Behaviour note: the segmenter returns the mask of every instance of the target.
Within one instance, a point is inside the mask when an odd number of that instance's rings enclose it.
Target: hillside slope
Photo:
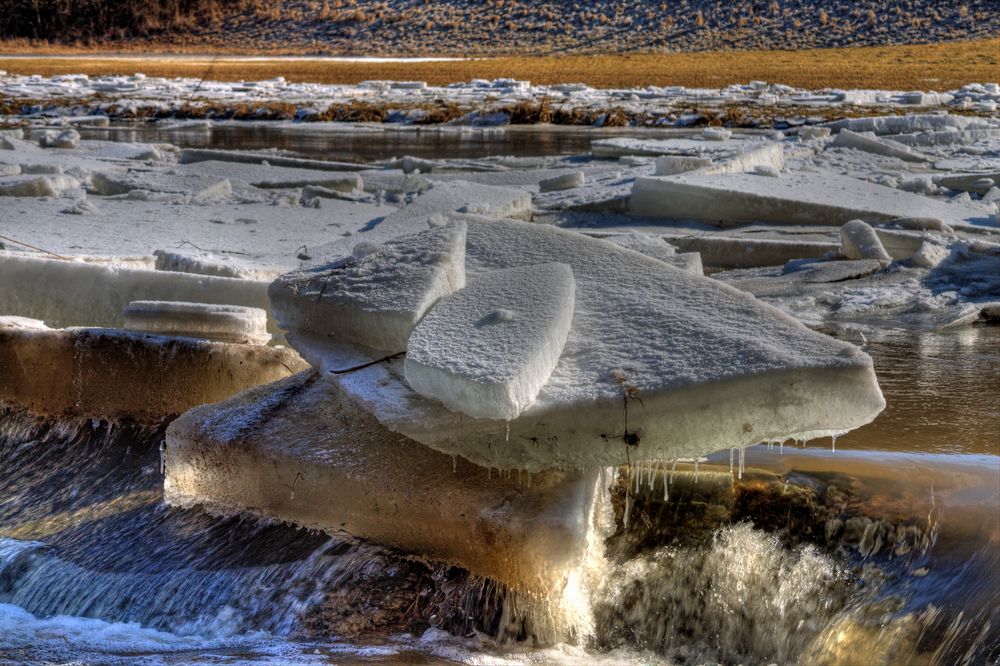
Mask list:
[[[1000,0],[939,1],[935,0],[662,0],[570,2],[543,0],[147,0],[11,0],[0,20],[0,37],[23,47],[45,43],[59,47],[88,46],[127,48],[153,46],[198,50],[253,51],[363,55],[484,55],[686,51],[738,49],[784,49],[927,43],[992,37],[1000,31]]]

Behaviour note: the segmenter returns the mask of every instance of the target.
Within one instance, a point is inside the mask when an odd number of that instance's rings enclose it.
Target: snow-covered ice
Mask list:
[[[567,264],[551,263],[492,271],[481,275],[464,288],[439,302],[415,328],[408,342],[404,370],[406,381],[417,393],[440,401],[450,409],[481,419],[514,419],[532,404],[558,362],[573,320],[575,287],[572,269]]]
[[[869,225],[862,220],[853,220],[848,222],[841,227],[841,253],[848,259],[873,259],[887,264],[891,262],[892,258],[884,247],[876,231]]]
[[[352,256],[320,268],[290,273],[278,279],[270,288],[270,297],[277,316],[285,328],[322,334],[343,341],[392,352],[405,350],[412,330],[435,302],[465,286],[465,257],[466,223],[459,220],[443,226],[395,238],[380,246],[364,240],[356,245]]]

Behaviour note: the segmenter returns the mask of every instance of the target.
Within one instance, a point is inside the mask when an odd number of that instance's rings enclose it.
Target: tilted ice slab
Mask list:
[[[591,153],[596,157],[644,156],[652,157],[670,155],[676,156],[709,157],[717,160],[733,157],[746,150],[761,147],[764,143],[758,139],[742,137],[724,141],[720,141],[697,137],[654,139],[623,137],[610,138],[591,141]]]
[[[124,329],[161,335],[198,338],[233,343],[245,343],[259,345],[267,344],[272,339],[266,329],[267,313],[264,309],[239,306],[171,301],[137,301],[130,303],[124,314]]]
[[[439,302],[414,329],[408,341],[404,369],[406,381],[417,393],[440,401],[448,408],[476,418],[513,420],[532,404],[559,360],[573,319],[575,287],[572,270],[567,264],[551,263],[484,273],[468,286]]]
[[[694,219],[715,222],[767,222],[838,226],[856,218],[871,222],[888,222],[898,218],[917,217],[935,217],[954,227],[995,226],[987,213],[977,207],[940,201],[845,176],[829,173],[795,172],[776,178],[750,174],[711,175],[695,172],[666,177],[641,177],[636,179],[631,198],[631,211],[634,215],[680,219]]]
[[[271,166],[326,171],[342,171],[363,170],[366,166],[352,163],[316,160],[285,156],[279,153],[262,153],[193,148],[182,150],[179,160],[180,164],[191,164],[208,161],[229,162],[240,164],[252,164],[261,165],[266,164]]]
[[[97,194],[108,196],[125,194],[137,190],[169,194],[180,194],[202,200],[229,196],[233,193],[229,179],[199,175],[175,175],[158,172],[128,172],[122,173],[109,171],[92,173],[92,191]]]
[[[465,286],[464,261],[467,225],[460,219],[445,226],[395,238],[382,245],[373,245],[363,241],[356,246],[354,256],[316,269],[298,271],[282,276],[272,284],[269,293],[277,317],[284,327],[328,335],[342,341],[393,352],[405,350],[411,332],[427,311],[439,299]]]
[[[691,275],[633,251],[557,228],[504,220],[467,219],[466,268],[470,283],[485,272],[558,261],[572,266],[576,286],[573,322],[559,361],[531,407],[509,423],[496,419],[473,419],[416,393],[404,382],[402,361],[389,361],[335,376],[338,382],[385,425],[442,452],[461,455],[481,465],[532,470],[612,465],[636,458],[675,458],[791,437],[811,438],[849,430],[871,421],[884,405],[869,357],[851,345],[814,332],[788,316],[742,292],[706,278]],[[341,371],[382,356],[326,338],[293,331],[288,339],[316,368]]]
[[[845,128],[840,131],[832,142],[832,146],[849,148],[886,156],[893,157],[910,162],[928,162],[929,158],[910,149],[909,147],[891,140],[869,136]]]
[[[678,253],[675,248],[661,237],[636,231],[614,235],[598,236],[619,246],[631,249],[668,264],[699,276],[705,275],[700,253],[696,251]]]

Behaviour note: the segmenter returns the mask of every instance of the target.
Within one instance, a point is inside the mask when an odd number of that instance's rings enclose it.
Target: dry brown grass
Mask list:
[[[581,82],[597,87],[630,87],[674,85],[716,87],[757,79],[809,88],[825,87],[947,90],[972,82],[996,81],[1000,59],[1000,39],[939,44],[790,51],[747,51],[583,56],[508,57],[452,62],[408,63],[365,63],[267,60],[250,62],[221,59],[212,64],[211,57],[189,57],[182,60],[125,58],[113,59],[97,55],[68,59],[53,58],[48,54],[24,58],[0,58],[0,68],[12,73],[48,75],[74,73],[94,75],[144,73],[151,76],[204,76],[218,80],[257,80],[283,76],[290,81],[326,83],[353,83],[374,79],[401,80],[423,80],[435,85],[485,78],[515,77],[543,84]]]

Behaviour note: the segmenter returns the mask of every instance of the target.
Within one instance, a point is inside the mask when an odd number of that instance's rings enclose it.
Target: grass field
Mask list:
[[[988,82],[1000,79],[1000,38],[988,40],[920,45],[790,51],[744,51],[544,57],[505,57],[449,62],[382,63],[268,59],[248,61],[209,56],[187,56],[180,58],[123,55],[114,59],[91,53],[58,59],[55,53],[13,58],[0,55],[0,69],[12,73],[49,75],[75,73],[93,75],[144,73],[150,76],[207,78],[217,80],[259,80],[283,76],[290,81],[349,84],[371,79],[422,80],[434,85],[484,78],[514,77],[542,84],[577,82],[605,88],[656,86],[720,87],[733,83],[761,80],[808,88],[873,88],[911,90],[949,90],[971,82]]]

